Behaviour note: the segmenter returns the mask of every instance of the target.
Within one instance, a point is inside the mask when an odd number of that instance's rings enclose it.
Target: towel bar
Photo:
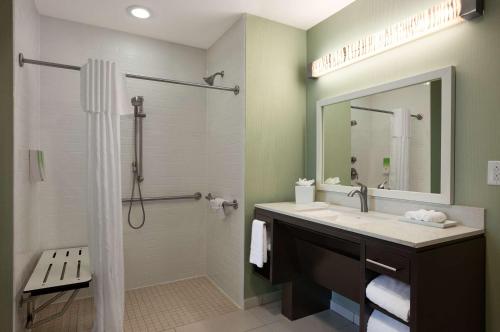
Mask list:
[[[239,205],[238,201],[235,198],[232,202],[226,201],[223,202],[223,207],[233,207],[234,209],[238,209]],[[210,193],[208,193],[205,197],[205,199],[210,200],[217,198],[214,196]]]

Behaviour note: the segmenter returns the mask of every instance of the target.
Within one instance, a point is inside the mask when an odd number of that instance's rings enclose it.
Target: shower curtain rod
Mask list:
[[[197,87],[211,89],[228,91],[232,91],[235,95],[239,95],[240,89],[236,84],[234,88],[221,86],[213,86],[206,84],[191,82],[163,78],[153,77],[148,76],[129,73],[127,73],[124,75],[128,78],[138,79],[156,82],[167,83]],[[80,71],[81,67],[77,66],[57,63],[38,60],[24,58],[23,53],[19,53],[19,66],[22,67],[26,64],[31,64],[50,67],[66,69]]]
[[[354,106],[351,106],[351,108],[355,109],[371,111],[376,112],[390,114],[394,114],[394,112],[392,111],[383,110],[379,109],[370,108]],[[423,119],[423,115],[421,114],[415,114],[417,115],[411,114],[411,117],[413,117],[417,119],[417,120],[421,120]]]

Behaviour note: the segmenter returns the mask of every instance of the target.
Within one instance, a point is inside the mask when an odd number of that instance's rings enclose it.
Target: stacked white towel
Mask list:
[[[420,210],[406,212],[405,215],[406,218],[416,220],[428,222],[434,222],[441,223],[447,220],[447,217],[445,213],[439,211],[431,210],[420,209]]]
[[[408,332],[410,331],[409,327],[402,323],[376,310],[374,310],[370,317],[368,321],[367,332]]]
[[[390,277],[383,275],[381,275],[370,282],[366,289],[366,297],[372,302],[403,320],[408,322],[410,311],[410,286],[407,284]]]
[[[267,264],[267,254],[268,244],[267,237],[266,222],[255,219],[252,224],[251,242],[250,253],[250,263],[255,265],[261,269],[266,262]]]

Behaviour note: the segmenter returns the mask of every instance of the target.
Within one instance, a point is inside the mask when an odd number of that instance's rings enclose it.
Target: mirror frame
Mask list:
[[[441,99],[441,110],[442,114],[441,129],[441,193],[430,193],[370,188],[368,190],[369,196],[395,199],[416,201],[441,204],[453,204],[454,174],[454,124],[455,102],[455,67],[450,66],[441,69],[432,71],[425,73],[342,95],[322,99],[316,102],[316,182],[318,190],[331,192],[346,193],[350,192],[355,187],[342,185],[329,185],[324,183],[323,144],[323,107],[329,105],[360,98],[405,87],[422,83],[433,80],[441,79],[442,84]]]

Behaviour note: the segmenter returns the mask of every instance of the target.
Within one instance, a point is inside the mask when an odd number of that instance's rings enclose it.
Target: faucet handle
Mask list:
[[[362,183],[358,181],[356,181],[356,183],[362,190],[367,188],[367,186]]]
[[[367,186],[360,182],[356,182],[356,184],[360,186],[360,192],[363,194],[361,195],[367,196],[368,189]]]

